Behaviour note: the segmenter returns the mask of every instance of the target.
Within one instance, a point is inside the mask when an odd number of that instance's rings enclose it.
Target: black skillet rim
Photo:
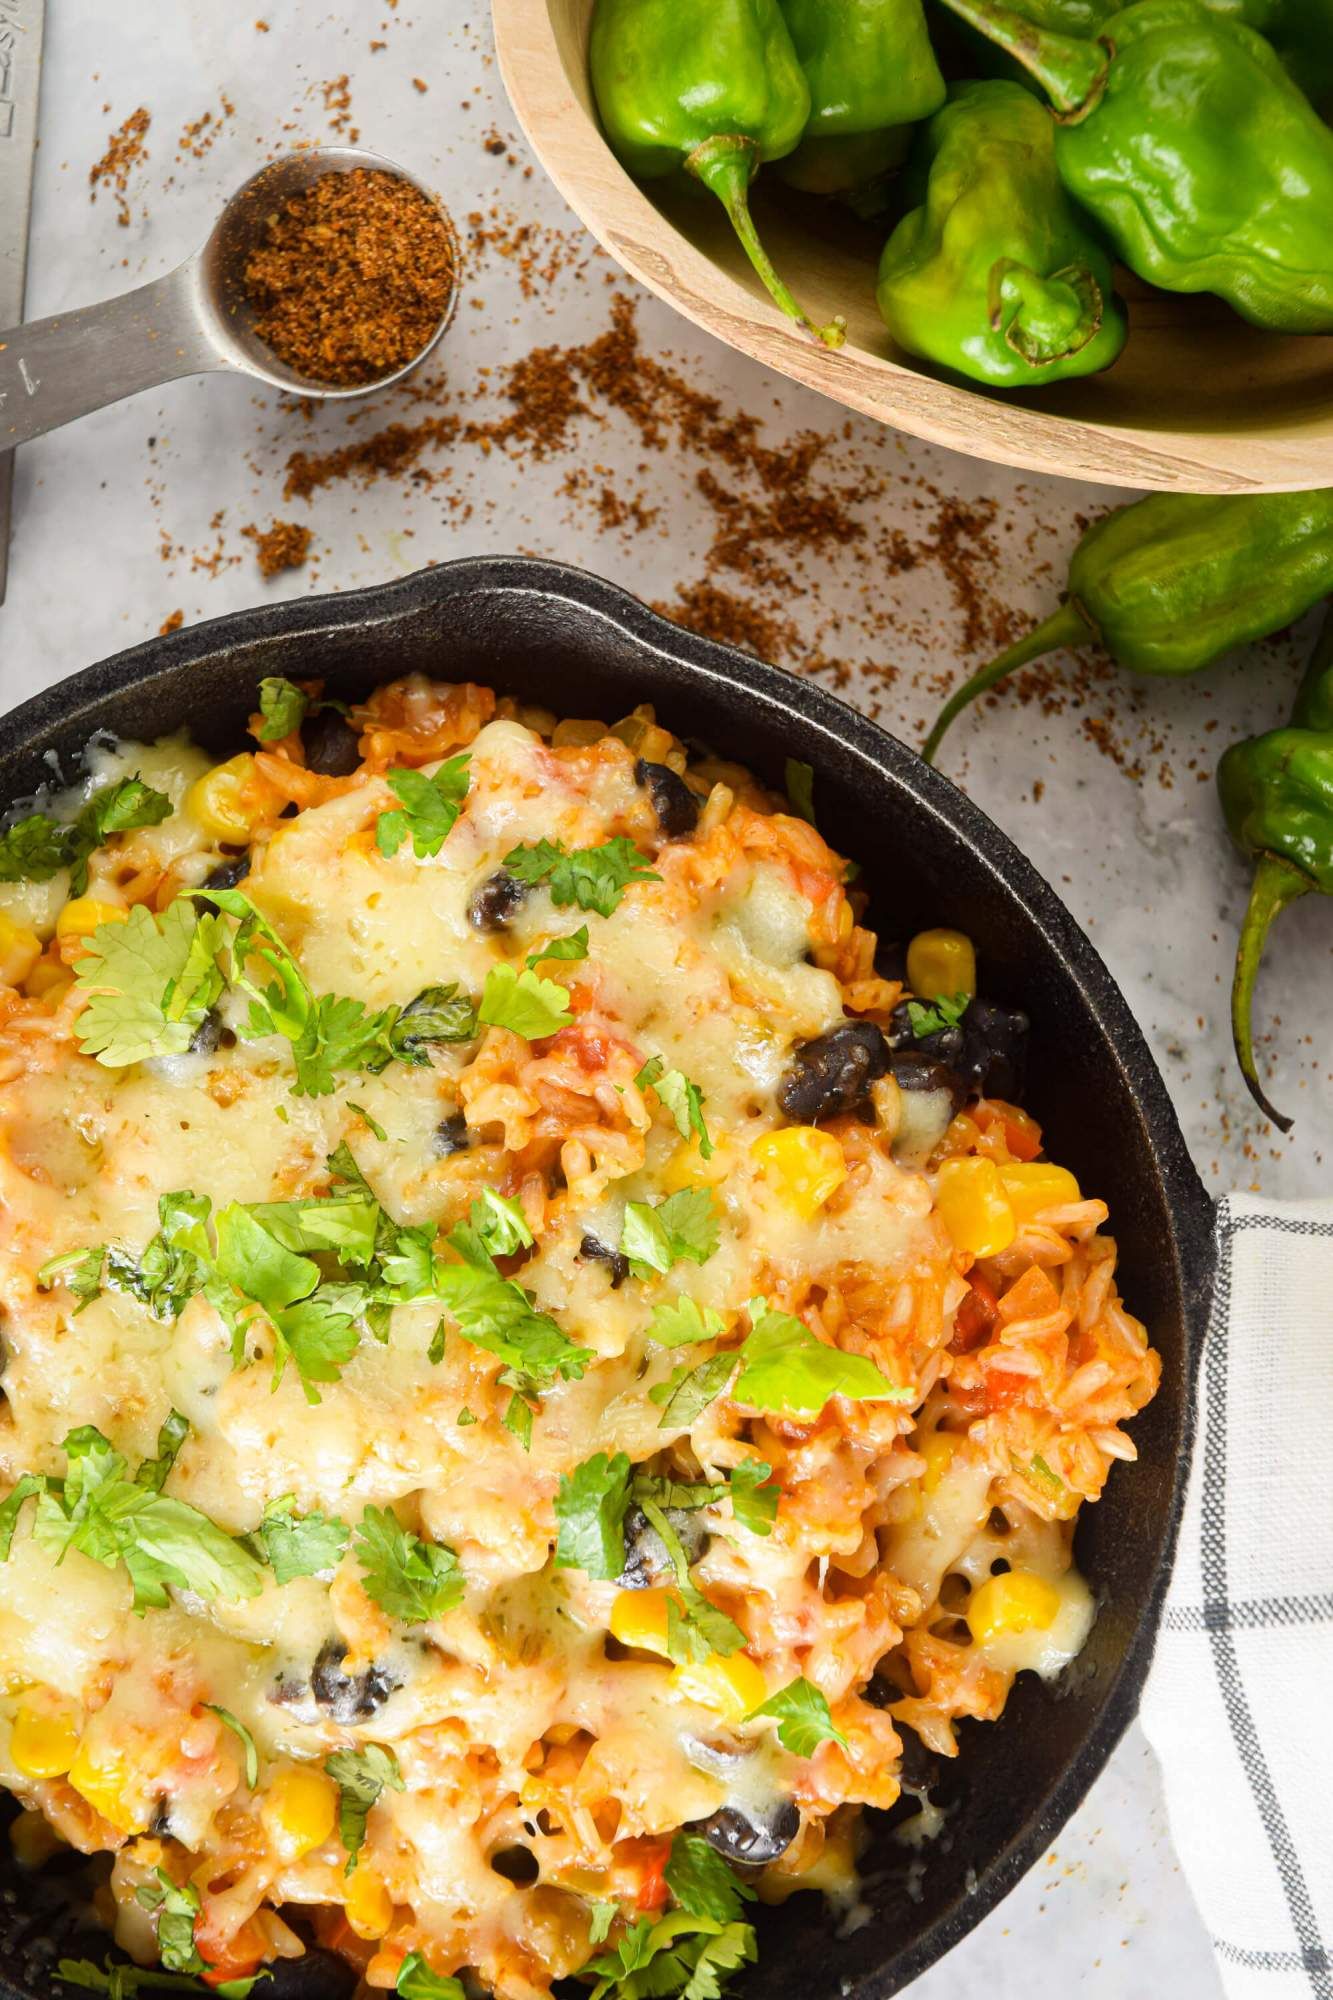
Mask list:
[[[1003,890],[1045,930],[1115,1053],[1140,1120],[1173,1225],[1171,1252],[1185,1333],[1185,1418],[1160,1558],[1114,1684],[1094,1727],[1018,1834],[976,1869],[975,1884],[905,1947],[888,1941],[882,1966],[858,1982],[847,2000],[886,2000],[937,1961],[1003,1899],[1081,1802],[1134,1716],[1152,1655],[1176,1542],[1193,1442],[1193,1401],[1211,1295],[1215,1256],[1213,1206],[1187,1151],[1167,1090],[1136,1021],[1099,953],[1055,893],[1005,833],[948,780],[882,727],[819,685],[673,625],[611,581],[551,560],[497,555],[463,558],[353,592],[309,596],[230,613],[147,641],[73,674],[0,717],[0,755],[41,750],[56,730],[68,740],[83,711],[217,654],[334,630],[374,629],[418,608],[477,592],[527,593],[560,601],[623,632],[630,646],[666,655],[702,687],[738,686],[773,712],[797,717],[863,764],[869,780],[895,784],[909,791],[920,810],[966,844]],[[0,2000],[21,2000],[1,1972]]]

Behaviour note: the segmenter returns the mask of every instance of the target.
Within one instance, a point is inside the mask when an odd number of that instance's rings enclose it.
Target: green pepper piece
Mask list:
[[[945,0],[949,8],[1022,62],[1045,90],[1057,113],[1056,162],[1068,192],[1102,224],[1120,258],[1141,277],[1171,292],[1215,292],[1254,326],[1289,332],[1333,332],[1333,134],[1290,78],[1266,41],[1242,22],[1201,9],[1196,0],[1140,0],[1110,17],[1097,40],[1048,33],[995,0]]]
[[[1099,642],[1121,666],[1145,675],[1175,677],[1195,673],[1238,645],[1280,630],[1333,590],[1333,489],[1302,492],[1222,496],[1159,493],[1112,511],[1085,532],[1069,561],[1067,602],[1031,632],[953,692],[929,733],[921,755],[931,762],[950,723],[964,707],[1016,669],[1058,648]]]
[[[919,137],[911,169],[925,179],[924,201],[902,218],[885,247],[879,268],[877,295],[881,316],[898,345],[963,376],[997,388],[1032,388],[1105,369],[1118,357],[1128,332],[1124,311],[1114,294],[1110,260],[1082,224],[1064,192],[1056,168],[1051,119],[1032,95],[1014,83],[996,80],[959,85]]]
[[[777,306],[810,336],[834,348],[842,344],[845,323],[840,317],[823,326],[814,325],[778,274],[763,247],[749,209],[748,188],[761,163],[788,155],[801,139],[809,113],[810,93],[776,0],[597,0],[590,38],[590,74],[603,126],[616,156],[637,180],[652,181],[684,168],[721,200],[747,257]]]
[[[1217,783],[1225,821],[1235,843],[1256,866],[1236,956],[1231,1001],[1233,1039],[1240,1068],[1255,1101],[1281,1132],[1290,1130],[1293,1120],[1275,1110],[1258,1081],[1252,1038],[1253,996],[1268,934],[1275,917],[1291,902],[1311,892],[1333,896],[1333,612],[1326,621],[1297,700],[1290,725],[1229,747],[1218,764]]]
[[[811,109],[802,143],[779,166],[780,177],[801,190],[820,193],[849,192],[899,165],[906,151],[900,129],[930,116],[944,103],[946,86],[934,56],[920,0],[779,0],[791,37],[810,89]]]

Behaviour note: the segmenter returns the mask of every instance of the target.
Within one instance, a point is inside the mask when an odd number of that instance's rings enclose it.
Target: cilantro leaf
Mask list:
[[[106,1255],[106,1245],[99,1245],[56,1256],[45,1263],[36,1273],[35,1282],[40,1291],[47,1291],[59,1280],[79,1302],[76,1314],[101,1295],[103,1266]]]
[[[455,1977],[434,1974],[418,1951],[407,1953],[399,1968],[395,1988],[400,2000],[465,2000],[464,1987]]]
[[[87,861],[92,852],[113,834],[159,824],[173,811],[169,797],[148,787],[136,774],[102,786],[90,796],[72,823],[58,823],[43,812],[27,816],[0,833],[0,882],[51,880],[62,868],[69,868],[72,894],[82,895],[87,887]]]
[[[620,1913],[620,1907],[616,1902],[594,1900],[587,1904],[590,1914],[589,1942],[594,1945],[605,1941],[616,1918]]]
[[[75,979],[93,997],[79,1017],[76,1030],[81,1050],[109,1067],[122,1067],[150,1057],[183,1054],[224,986],[214,959],[224,943],[223,929],[215,917],[197,917],[187,901],[178,898],[158,919],[142,904],[132,906],[125,922],[98,925],[75,965]]]
[[[677,1368],[666,1382],[658,1384],[649,1390],[650,1400],[665,1407],[658,1428],[687,1430],[698,1417],[725,1389],[736,1366],[737,1357],[734,1352],[718,1352],[691,1369],[684,1366]]]
[[[659,1345],[669,1347],[698,1343],[720,1337],[725,1330],[725,1320],[711,1307],[701,1308],[692,1297],[684,1295],[675,1300],[661,1303],[654,1307],[647,1329],[648,1337]]]
[[[57,1977],[66,1984],[105,1994],[112,2000],[132,2000],[143,1991],[201,1992],[195,1978],[106,1960],[101,1968],[86,1960],[61,1959],[57,1966]],[[245,2000],[257,1980],[269,1976],[261,1972],[248,1980],[234,1981],[215,1989],[226,2000]]]
[[[651,1087],[670,1115],[680,1136],[687,1141],[694,1135],[698,1137],[700,1155],[705,1161],[712,1157],[714,1149],[703,1115],[703,1093],[679,1069],[666,1069],[661,1056],[654,1056],[647,1061],[633,1080],[642,1092]]]
[[[363,1589],[388,1615],[408,1624],[424,1623],[459,1605],[466,1589],[455,1553],[444,1544],[425,1542],[401,1525],[390,1509],[368,1506],[364,1511],[354,1540],[354,1552],[363,1569]]]
[[[716,1937],[704,1939],[694,1957],[692,1973],[682,1992],[682,2000],[719,2000],[727,1976],[744,1964],[754,1962],[757,1954],[754,1929],[749,1925],[741,1922],[731,1922]]]
[[[847,1749],[846,1739],[833,1723],[827,1699],[819,1688],[803,1677],[797,1677],[753,1711],[751,1717],[772,1717],[778,1721],[778,1735],[783,1746],[793,1754],[804,1757],[812,1756],[823,1741],[830,1740]]]
[[[770,1307],[763,1299],[751,1301],[752,1331],[740,1350],[741,1372],[732,1391],[733,1400],[750,1408],[798,1417],[814,1417],[831,1397],[838,1394],[852,1400],[912,1401],[912,1390],[890,1384],[869,1359],[824,1343],[798,1318]]]
[[[453,1318],[462,1337],[500,1359],[505,1365],[540,1386],[556,1379],[580,1379],[593,1358],[591,1351],[569,1340],[553,1319],[536,1311],[520,1286],[494,1272],[466,1262],[435,1267],[434,1291]]]
[[[294,733],[300,726],[310,706],[309,698],[302,690],[283,677],[269,675],[259,682],[259,703],[262,720],[257,735],[262,742],[278,741]]]
[[[559,908],[573,904],[606,917],[612,916],[628,887],[635,882],[661,880],[649,865],[649,859],[627,837],[619,836],[599,846],[571,851],[547,840],[515,847],[503,859],[502,866],[520,880],[532,885],[546,883],[553,903]]]
[[[674,1836],[670,1857],[664,1871],[664,1879],[676,1904],[691,1915],[712,1918],[722,1924],[727,1924],[740,1916],[744,1901],[755,1901],[755,1891],[735,1874],[722,1857],[701,1835],[680,1831]]]
[[[590,1962],[583,1970],[597,1980],[589,2000],[605,2000],[614,1992],[615,2000],[718,2000],[727,1974],[755,1958],[756,1950],[753,1927],[739,1921],[726,1924],[678,1908],[655,1920],[650,1917],[640,1918],[609,1952]]]
[[[520,1203],[485,1186],[471,1204],[467,1221],[454,1229],[449,1239],[470,1264],[483,1269],[490,1267],[492,1259],[513,1254],[532,1245],[534,1240]]]
[[[576,932],[554,939],[528,955],[526,962],[528,969],[534,969],[545,960],[570,961],[580,961],[587,958],[589,945],[588,927],[584,924]]]
[[[173,1407],[160,1428],[157,1443],[157,1456],[141,1463],[136,1476],[136,1483],[154,1492],[160,1492],[190,1431],[189,1421]]]
[[[387,1787],[402,1793],[405,1786],[396,1757],[391,1749],[372,1743],[359,1749],[334,1752],[325,1760],[324,1769],[340,1787],[339,1833],[348,1856],[345,1874],[350,1875],[355,1868],[364,1839],[369,1811]]]
[[[478,1017],[481,1024],[500,1026],[528,1040],[544,1039],[571,1023],[573,1016],[569,1008],[567,990],[556,982],[545,979],[528,967],[518,973],[508,962],[491,966],[486,977]]]
[[[44,1476],[24,1474],[17,1481],[0,1507],[0,1563],[7,1561],[11,1550],[13,1537],[23,1504],[28,1498],[45,1491],[47,1482]]]
[[[772,1479],[772,1467],[761,1459],[747,1459],[730,1470],[729,1487],[734,1517],[741,1526],[762,1537],[771,1533],[781,1495],[781,1487]]]
[[[216,1715],[238,1738],[243,1750],[245,1779],[247,1786],[252,1790],[257,1789],[259,1769],[258,1750],[251,1732],[231,1711],[217,1704],[203,1702],[203,1707]]]
[[[717,1250],[719,1239],[718,1214],[709,1188],[687,1188],[675,1193],[656,1205],[629,1201],[626,1206],[620,1248],[636,1277],[648,1278],[653,1272],[666,1274],[675,1262],[685,1259],[702,1264]]]
[[[156,1934],[159,1955],[163,1966],[171,1972],[200,1973],[206,1968],[194,1942],[194,1924],[201,1907],[200,1892],[191,1884],[177,1885],[162,1867],[157,1867],[153,1877],[139,1885],[135,1892],[138,1905],[157,1917]]]
[[[961,1022],[971,1002],[972,996],[966,993],[959,993],[951,997],[939,996],[931,1006],[912,999],[907,1004],[908,1018],[914,1039],[919,1039],[957,1027]]]
[[[816,824],[813,798],[814,772],[810,764],[794,758],[787,758],[785,765],[785,786],[788,802],[794,814],[812,826]]]
[[[728,1658],[745,1646],[745,1636],[738,1626],[700,1591],[689,1576],[689,1565],[678,1536],[659,1504],[645,1494],[639,1499],[644,1514],[664,1546],[675,1573],[675,1588],[681,1602],[680,1610],[668,1599],[667,1648],[672,1659],[700,1660],[712,1652]]]
[[[533,1408],[520,1390],[516,1388],[501,1418],[502,1426],[518,1439],[525,1452],[530,1452],[533,1427]]]
[[[345,1554],[351,1531],[343,1520],[316,1511],[300,1516],[294,1510],[294,1498],[290,1494],[269,1503],[251,1539],[272,1570],[276,1583],[283,1586],[298,1577],[320,1575],[332,1571]]]
[[[427,986],[401,1009],[388,1031],[388,1044],[393,1056],[410,1066],[423,1067],[429,1064],[428,1049],[430,1045],[465,1042],[474,1038],[478,1030],[477,1009],[469,998],[459,995],[456,983]]]
[[[578,1568],[597,1581],[613,1581],[625,1568],[624,1520],[630,1503],[631,1462],[625,1453],[619,1452],[610,1457],[599,1452],[562,1477],[555,1502],[558,1533],[554,1561],[556,1568]]]
[[[456,823],[468,793],[470,752],[447,759],[431,777],[419,770],[397,766],[385,772],[386,782],[400,802],[401,810],[390,810],[380,815],[376,829],[377,846],[382,854],[391,858],[410,834],[415,855],[419,858],[435,857]]]
[[[70,865],[72,857],[71,828],[57,822],[44,813],[36,813],[14,822],[0,834],[0,883],[43,882],[51,879],[63,868]]]

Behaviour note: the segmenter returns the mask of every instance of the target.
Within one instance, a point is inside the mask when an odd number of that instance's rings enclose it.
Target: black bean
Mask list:
[[[988,1094],[1015,1099],[1022,1087],[1029,1022],[1025,1014],[975,996],[957,1024],[919,1037],[914,1034],[908,1002],[899,1003],[890,1017],[888,1039],[891,1051],[912,1053],[942,1063],[958,1078],[963,1097]]]
[[[800,1813],[790,1800],[775,1797],[767,1807],[725,1805],[707,1819],[696,1824],[695,1829],[726,1859],[749,1866],[764,1865],[780,1857],[791,1844],[800,1828]]]
[[[148,1830],[151,1835],[160,1839],[172,1837],[172,1830],[170,1808],[170,1799],[165,1795],[159,1795],[155,1805]]]
[[[312,1669],[310,1686],[316,1704],[335,1722],[352,1723],[369,1717],[388,1699],[396,1684],[382,1667],[372,1664],[360,1674],[349,1676],[340,1669],[348,1647],[340,1640],[332,1637],[322,1646]]]
[[[360,1968],[342,1956],[324,1947],[311,1944],[300,1958],[276,1961],[272,1968],[272,1980],[255,1989],[273,2000],[352,2000],[352,1996],[360,1987]]]
[[[498,1851],[489,1857],[489,1866],[498,1875],[520,1887],[530,1887],[539,1879],[540,1866],[531,1850],[521,1845],[516,1845]]]
[[[229,889],[237,886],[249,875],[251,864],[250,855],[248,851],[236,856],[222,859],[205,878],[201,886],[206,889]]]
[[[470,1149],[470,1138],[466,1118],[462,1112],[456,1112],[441,1120],[435,1130],[433,1148],[437,1156],[446,1157]]]
[[[668,766],[638,759],[634,771],[635,783],[647,790],[661,830],[668,839],[683,838],[693,833],[697,825],[700,809],[700,800],[682,778]]]
[[[199,1024],[194,1033],[189,1044],[189,1053],[198,1054],[210,1054],[216,1051],[220,1044],[223,1032],[223,1024],[216,1009],[210,1009]]]
[[[855,1109],[866,1097],[870,1083],[886,1073],[890,1053],[880,1029],[868,1021],[845,1020],[840,1026],[799,1046],[778,1087],[778,1101],[783,1111],[796,1123],[809,1124]]]
[[[624,1589],[647,1589],[674,1574],[674,1566],[664,1544],[642,1509],[633,1505],[626,1514],[624,1526],[626,1557],[624,1569],[616,1582]],[[711,1538],[698,1510],[668,1507],[662,1512],[681,1545],[687,1564],[692,1565],[703,1557]]]
[[[357,770],[362,762],[358,734],[337,710],[325,706],[307,715],[301,725],[300,733],[307,766],[312,772],[333,777],[348,776]]]
[[[504,930],[529,893],[529,885],[503,870],[499,870],[476,888],[469,902],[467,913],[470,924],[480,932],[489,933]]]
[[[580,1244],[579,1255],[581,1259],[603,1261],[609,1268],[612,1289],[617,1289],[629,1274],[629,1263],[627,1257],[618,1250],[610,1249],[590,1233],[585,1233]]]
[[[966,1086],[956,1070],[918,1049],[894,1050],[890,1055],[889,1072],[901,1090],[912,1092],[948,1091],[957,1109],[967,1096]]]

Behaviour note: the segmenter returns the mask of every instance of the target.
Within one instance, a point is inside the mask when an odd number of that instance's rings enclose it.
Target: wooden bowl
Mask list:
[[[639,187],[621,168],[601,135],[587,74],[586,45],[593,0],[492,0],[496,48],[513,109],[543,166],[583,221],[621,266],[696,324],[765,364],[895,428],[989,461],[1116,485],[1209,492],[1285,490],[1333,485],[1333,336],[1280,336],[1251,330],[1218,299],[1166,295],[1124,277],[1132,327],[1125,353],[1109,373],[1004,398],[937,379],[895,348],[879,318],[874,295],[875,261],[882,237],[832,205],[795,195],[770,173],[755,183],[755,210],[769,251],[815,321],[846,315],[847,344],[833,353],[806,339],[771,305],[734,240],[719,203],[701,191]]]

